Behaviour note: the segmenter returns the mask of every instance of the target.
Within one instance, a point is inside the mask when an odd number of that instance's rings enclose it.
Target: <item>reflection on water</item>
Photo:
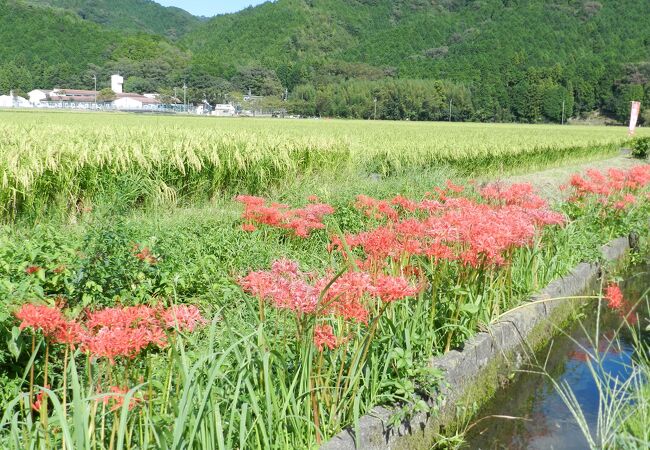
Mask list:
[[[467,449],[579,449],[588,448],[587,442],[571,413],[547,377],[539,373],[524,372],[517,376],[516,381],[497,394],[494,399],[479,412],[477,419],[497,415],[525,418],[527,420],[514,420],[487,418],[476,424],[466,435]],[[559,383],[568,383],[575,395],[590,426],[595,430],[598,414],[599,397],[597,386],[587,361],[589,357],[588,352],[594,355],[597,351],[602,363],[602,371],[621,380],[628,379],[634,350],[629,335],[623,333],[615,340],[616,331],[622,322],[621,314],[608,313],[602,318],[600,329],[596,330],[596,317],[587,317],[568,332],[572,338],[563,335],[555,338],[551,344],[537,355],[537,366],[545,366],[547,372]],[[635,269],[622,286],[629,304],[625,314],[633,322],[637,312],[629,309],[650,286],[650,265]],[[584,309],[587,313],[595,311],[595,307]],[[531,366],[531,372],[540,370]],[[597,330],[599,335],[595,343]]]

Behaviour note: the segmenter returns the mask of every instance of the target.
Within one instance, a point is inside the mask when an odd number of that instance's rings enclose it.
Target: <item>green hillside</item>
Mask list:
[[[87,88],[94,73],[103,81],[116,70],[125,76],[128,90],[171,92],[187,82],[190,101],[220,102],[240,98],[247,92],[263,96],[262,107],[283,107],[296,114],[340,117],[427,120],[490,121],[559,122],[565,117],[587,116],[595,111],[624,122],[632,99],[650,103],[650,4],[645,0],[280,0],[205,21],[175,8],[166,8],[147,0],[29,0],[0,0],[0,91],[61,85]]]
[[[28,3],[53,6],[74,12],[82,18],[112,28],[129,32],[143,32],[163,35],[171,39],[175,39],[184,35],[195,27],[201,20],[182,9],[173,7],[164,7],[151,0],[27,0]]]
[[[75,88],[89,88],[93,86],[93,74],[97,75],[100,87],[107,85],[110,74],[116,72],[140,76],[159,84],[169,84],[173,77],[181,78],[180,74],[187,65],[188,57],[161,36],[139,33],[127,35],[82,19],[75,14],[59,9],[30,5],[10,0],[0,0],[0,89],[0,93],[5,93],[11,89],[23,93],[35,88],[70,87]]]
[[[283,86],[291,88],[301,84],[318,87],[328,83],[385,78],[450,80],[463,83],[471,90],[471,106],[457,114],[483,120],[558,120],[557,106],[543,100],[553,98],[561,106],[563,98],[576,115],[598,108],[617,115],[617,85],[626,82],[625,63],[637,64],[650,60],[650,2],[643,0],[582,1],[578,0],[439,0],[279,0],[237,14],[217,17],[188,36],[185,41],[195,51],[194,62],[210,68],[214,75],[232,77],[242,65],[274,68]]]

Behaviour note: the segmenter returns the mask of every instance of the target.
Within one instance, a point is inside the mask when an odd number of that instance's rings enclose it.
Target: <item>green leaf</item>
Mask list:
[[[13,327],[11,331],[11,335],[7,341],[7,346],[9,351],[16,361],[19,357],[21,352],[20,337],[21,333],[19,327]]]
[[[470,315],[474,315],[477,314],[480,309],[480,305],[478,304],[467,303],[462,306],[461,311]]]

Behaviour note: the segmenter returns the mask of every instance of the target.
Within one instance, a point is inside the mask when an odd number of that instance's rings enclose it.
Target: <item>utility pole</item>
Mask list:
[[[564,125],[565,119],[565,100],[563,100],[562,105],[562,125]]]
[[[183,87],[184,93],[184,108],[186,113],[188,112],[187,103],[187,86],[185,82],[184,83]]]
[[[452,105],[453,99],[450,99],[449,104],[449,121],[451,124],[452,118]]]
[[[377,118],[377,101],[378,101],[376,97],[374,97],[374,119],[376,122]]]
[[[94,103],[95,111],[97,108],[97,79],[96,74],[93,75],[94,83]]]

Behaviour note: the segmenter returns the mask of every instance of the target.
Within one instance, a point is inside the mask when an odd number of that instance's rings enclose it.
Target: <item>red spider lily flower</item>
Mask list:
[[[448,191],[439,187],[434,187],[434,191],[437,197],[440,201],[446,201],[448,196]]]
[[[298,314],[318,314],[334,313],[347,320],[352,320],[362,323],[366,323],[368,318],[368,311],[362,300],[364,295],[370,291],[370,276],[364,272],[347,272],[333,281],[331,273],[321,278],[312,273],[304,273],[299,270],[297,263],[287,260],[274,261],[271,271],[260,271],[252,272],[239,280],[240,286],[248,293],[270,302],[275,308],[293,311]]]
[[[650,184],[650,165],[644,166],[638,166],[626,171],[615,169],[611,169],[605,174],[593,169],[587,172],[587,178],[577,175],[572,176],[569,184],[574,189],[574,194],[570,200],[575,201],[584,199],[590,196],[594,196],[603,200],[615,194],[630,190],[635,191],[644,187]],[[613,204],[614,208],[619,209],[623,209],[627,204],[631,204],[631,199],[629,198]]]
[[[301,273],[299,269],[299,264],[295,261],[284,258],[274,261],[271,266],[271,270],[274,274],[281,275],[287,274],[293,276],[299,276]]]
[[[255,226],[255,225],[248,223],[242,225],[242,230],[248,232],[253,232],[257,230],[257,229]]]
[[[609,179],[609,184],[612,189],[618,191],[623,190],[626,186],[626,181],[627,175],[625,171],[619,169],[611,168],[607,171],[607,175]]]
[[[466,198],[448,198],[444,203],[436,202],[424,206],[422,201],[416,209],[427,214],[425,218],[407,218],[396,221],[389,218],[389,224],[355,235],[345,235],[346,244],[350,249],[361,248],[369,259],[376,262],[389,258],[398,262],[403,256],[426,255],[436,260],[459,260],[470,266],[506,264],[504,253],[513,248],[531,244],[539,228],[549,225],[563,225],[566,218],[561,214],[548,210],[545,202],[532,193],[532,189],[528,184],[518,189],[502,188],[485,191],[487,196],[496,199],[496,205],[482,204]],[[345,249],[339,238],[333,237],[331,248]],[[365,205],[377,205],[376,201],[364,197],[359,200]],[[402,198],[397,202],[409,206]]]
[[[20,330],[31,327],[34,331],[39,330],[43,332],[47,337],[53,337],[66,322],[64,316],[59,308],[30,304],[24,304],[14,315],[22,322],[19,326]]]
[[[42,331],[44,335],[54,343],[74,346],[80,343],[83,350],[97,358],[106,357],[113,364],[117,357],[135,358],[140,352],[149,347],[164,348],[167,344],[166,330],[173,329],[192,332],[199,326],[207,323],[195,306],[181,305],[167,308],[143,306],[108,308],[93,312],[87,312],[83,322],[65,319],[61,310],[65,304],[59,300],[57,307],[51,307],[28,304],[22,306],[14,315],[21,321],[20,329],[30,328]]]
[[[624,201],[629,204],[634,204],[637,202],[637,198],[632,194],[628,193],[623,196],[623,201]]]
[[[138,245],[134,245],[134,253],[136,258],[150,265],[154,265],[159,262],[157,257],[152,254],[151,250],[147,247],[141,247]]]
[[[637,200],[635,196],[629,193],[624,195],[620,201],[614,203],[613,206],[614,209],[621,210],[625,209],[629,206],[636,204]]]
[[[82,343],[84,350],[88,352],[93,356],[97,358],[106,357],[112,365],[117,357],[124,357],[129,359],[133,359],[142,351],[152,345],[161,348],[166,347],[166,336],[162,328],[146,328],[142,327],[134,328],[110,328],[106,327],[101,329],[95,333],[85,336]]]
[[[443,203],[435,200],[425,199],[420,201],[417,206],[418,210],[431,214],[441,211],[444,207]]]
[[[314,336],[313,340],[315,345],[319,352],[322,352],[326,347],[333,350],[339,346],[341,342],[335,335],[332,327],[328,325],[319,325],[314,328]]]
[[[109,389],[110,392],[105,394],[99,394],[104,396],[102,400],[103,404],[113,403],[109,411],[113,412],[119,409],[123,406],[126,394],[128,394],[129,390],[128,387],[112,386]],[[143,399],[132,396],[129,401],[128,410],[131,411],[140,403],[141,403]]]
[[[87,314],[86,325],[88,332],[83,336],[82,343],[83,349],[98,358],[105,357],[113,364],[117,357],[135,358],[139,353],[150,346],[162,348],[167,345],[167,337],[165,333],[165,326],[160,319],[160,309],[143,306],[136,307],[110,308]]]
[[[391,203],[394,205],[399,206],[406,211],[412,212],[417,210],[419,206],[418,202],[409,199],[398,195],[392,199]]]
[[[454,251],[449,247],[439,242],[432,242],[425,250],[425,255],[437,262],[440,260],[453,260],[455,257]]]
[[[527,183],[515,184],[508,186],[504,186],[497,183],[489,185],[480,191],[481,196],[485,199],[494,201],[508,205],[514,205],[523,207],[527,209],[539,209],[547,207],[547,202],[534,193],[532,185]]]
[[[271,271],[264,271],[252,272],[239,280],[239,284],[246,292],[271,302],[277,308],[290,310],[300,313],[309,314],[316,311],[320,295],[319,290],[307,281],[312,275],[300,273],[297,262],[284,259],[273,263]]]
[[[263,225],[290,230],[297,236],[304,238],[308,237],[312,230],[323,229],[325,226],[322,221],[325,215],[333,214],[334,210],[330,205],[319,203],[313,203],[301,208],[291,209],[288,205],[272,203],[269,206],[264,199],[258,197],[244,196],[240,196],[235,199],[244,204],[244,211],[242,218],[247,222],[241,227],[246,231],[253,231],[252,226]]]
[[[33,402],[31,406],[34,411],[39,412],[40,412],[41,408],[43,404],[43,401],[47,401],[45,395],[45,393],[42,389],[37,395],[35,401]],[[50,385],[47,385],[43,387],[46,389],[50,389]]]
[[[307,199],[309,203],[320,203],[320,200],[318,196],[314,195],[309,195]]]
[[[650,165],[643,165],[634,167],[628,171],[626,180],[627,186],[633,189],[639,189],[644,187],[650,185]]]
[[[25,269],[25,273],[28,275],[32,275],[42,270],[42,268],[38,266],[29,266]]]
[[[191,305],[175,305],[163,312],[162,316],[165,323],[168,328],[177,328],[180,330],[186,330],[192,332],[198,326],[206,324],[207,320],[201,316],[198,307]]]
[[[260,206],[265,204],[266,200],[260,197],[255,196],[241,195],[240,195],[236,197],[235,198],[236,201],[244,204],[247,206]]]
[[[360,323],[368,323],[369,312],[363,302],[364,295],[370,291],[372,286],[370,274],[363,272],[346,272],[333,282],[325,293],[323,301],[325,309],[322,313],[333,312],[346,320],[351,320]],[[317,282],[318,288],[322,292],[331,281],[330,277],[324,277]]]
[[[54,334],[54,338],[57,343],[60,344],[75,346],[75,345],[80,343],[84,336],[85,331],[79,323],[75,321],[65,321],[57,329]]]
[[[158,326],[160,323],[158,316],[160,311],[159,308],[154,308],[143,305],[140,306],[107,308],[97,311],[87,313],[86,325],[89,330],[97,328],[129,328]]]
[[[378,297],[385,302],[391,302],[409,297],[415,296],[418,292],[418,288],[411,285],[407,279],[403,277],[385,276],[379,276],[373,282],[372,290],[374,295]]]
[[[368,217],[376,219],[381,219],[385,218],[389,220],[393,221],[398,219],[398,212],[391,206],[390,202],[383,200],[379,200],[363,195],[358,195],[354,207],[364,213]]]
[[[451,192],[458,193],[462,193],[465,189],[465,187],[460,185],[455,185],[451,180],[447,180],[445,184],[446,184],[447,189]]]
[[[614,309],[621,309],[624,303],[624,299],[623,294],[620,288],[617,284],[611,284],[606,288],[605,295],[605,299],[607,300],[609,308]]]

